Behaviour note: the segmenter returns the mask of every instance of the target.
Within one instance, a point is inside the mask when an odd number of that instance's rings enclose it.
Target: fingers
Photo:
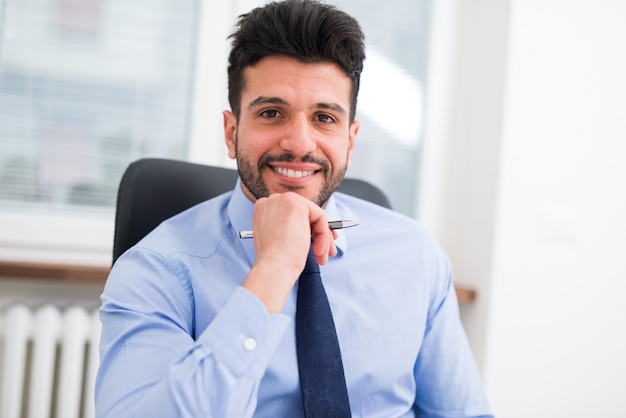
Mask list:
[[[330,256],[336,255],[337,251],[334,241],[337,237],[337,232],[329,229],[325,211],[313,202],[295,193],[288,192],[283,194],[274,194],[266,198],[258,199],[255,205],[255,213],[253,223],[255,234],[255,245],[257,249],[257,255],[269,246],[281,251],[283,256],[298,254],[297,259],[305,260],[309,247],[313,245],[313,251],[319,264],[325,264]]]
[[[338,253],[335,244],[335,240],[337,237],[337,232],[329,229],[328,224],[328,220],[323,209],[311,202],[312,206],[309,218],[311,229],[312,246],[316,261],[320,264],[325,264],[327,261],[329,256],[334,256]]]

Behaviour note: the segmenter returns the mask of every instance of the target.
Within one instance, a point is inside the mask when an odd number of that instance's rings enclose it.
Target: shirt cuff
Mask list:
[[[238,287],[226,304],[197,340],[200,345],[209,350],[214,356],[217,362],[222,364],[236,376],[248,375],[253,378],[260,379],[264,373],[291,320],[288,316],[281,314],[270,314],[258,298],[246,289]]]

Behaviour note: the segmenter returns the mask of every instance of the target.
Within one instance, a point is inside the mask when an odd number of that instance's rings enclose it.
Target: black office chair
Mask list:
[[[196,164],[184,161],[165,159],[141,159],[130,164],[122,177],[118,191],[113,252],[113,264],[123,252],[136,243],[164,220],[198,203],[233,189],[238,176],[237,171],[233,169]],[[341,185],[339,191],[367,200],[391,209],[390,201],[379,188],[363,180],[345,178]]]

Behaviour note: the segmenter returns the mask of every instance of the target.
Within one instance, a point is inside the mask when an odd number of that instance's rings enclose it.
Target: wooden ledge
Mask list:
[[[82,265],[74,265],[43,263],[36,263],[12,261],[4,261],[0,260],[0,277],[4,277],[32,279],[46,279],[70,282],[104,283],[108,275],[110,268],[105,267]]]
[[[106,267],[79,265],[53,264],[51,263],[35,263],[11,261],[4,261],[0,260],[0,278],[48,279],[66,282],[89,283],[100,283],[104,284],[109,273],[110,268]],[[476,298],[476,291],[472,288],[461,286],[455,286],[457,297],[460,303],[472,303]]]
[[[472,288],[461,286],[455,285],[455,289],[459,303],[463,304],[467,303],[471,303],[475,301],[476,297],[476,291]]]

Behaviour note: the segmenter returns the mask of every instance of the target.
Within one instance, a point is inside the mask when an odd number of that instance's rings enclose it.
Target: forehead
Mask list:
[[[277,97],[290,104],[305,101],[317,101],[335,103],[347,109],[349,107],[352,84],[351,80],[337,64],[328,62],[305,63],[290,57],[278,56],[267,56],[244,70],[244,83],[242,93],[242,106],[245,107],[260,96],[269,97]]]

